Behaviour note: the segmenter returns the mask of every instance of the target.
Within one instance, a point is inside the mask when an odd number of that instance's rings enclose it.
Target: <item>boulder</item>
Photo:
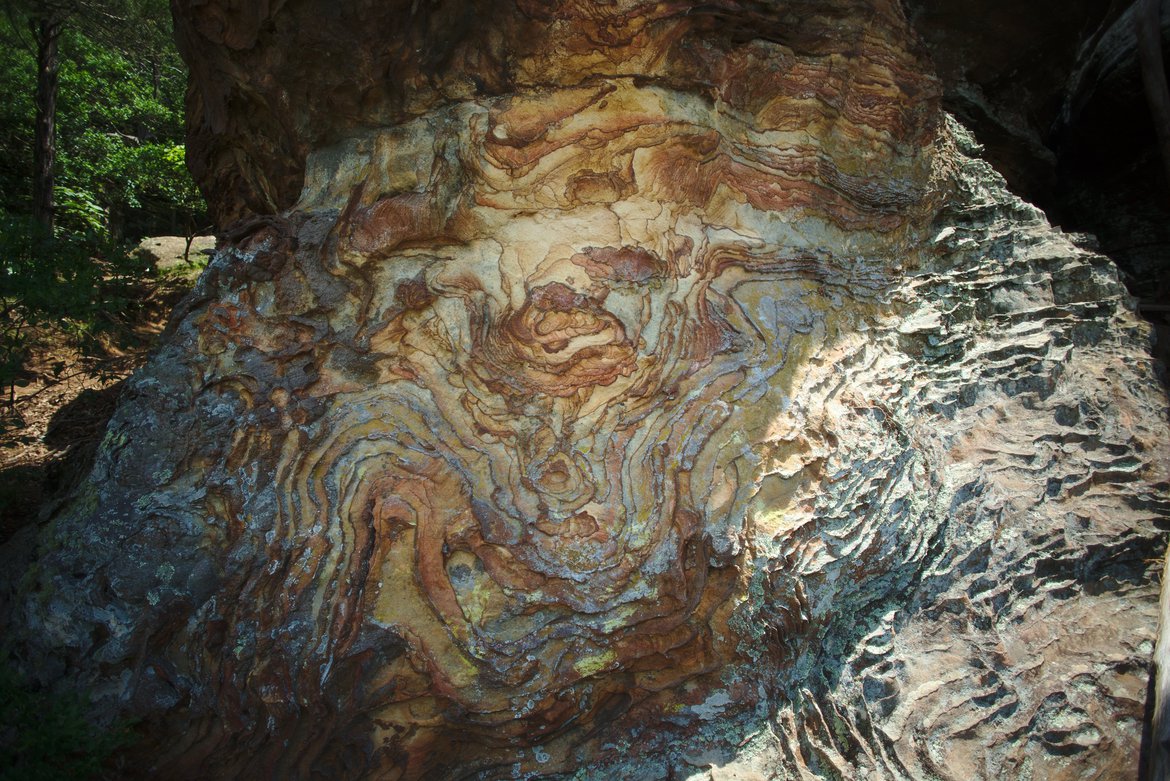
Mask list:
[[[141,740],[125,759],[133,774],[171,778],[679,778],[1088,778],[1132,776],[1137,767],[1166,523],[1170,433],[1148,339],[1112,264],[1009,192],[967,131],[940,110],[940,86],[897,1],[473,3],[371,3],[179,1],[177,18],[193,71],[192,147],[223,234],[219,249],[153,360],[129,381],[87,484],[46,529],[8,545],[6,620],[22,671],[49,684],[88,688],[102,719],[138,718]]]

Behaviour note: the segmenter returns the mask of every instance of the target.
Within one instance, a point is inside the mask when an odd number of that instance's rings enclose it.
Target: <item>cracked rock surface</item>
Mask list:
[[[1041,212],[1011,195],[966,131],[939,112],[936,83],[896,3],[496,3],[483,29],[446,37],[444,62],[413,62],[397,46],[443,28],[442,2],[386,40],[355,29],[349,55],[365,67],[407,57],[399,92],[339,93],[332,104],[287,77],[289,48],[348,22],[341,11],[309,31],[309,1],[238,10],[216,2],[178,4],[230,91],[250,83],[251,109],[196,89],[195,142],[208,145],[204,185],[235,223],[153,361],[130,381],[89,481],[57,519],[6,547],[5,618],[24,671],[45,682],[89,688],[102,718],[141,718],[136,772],[168,778],[815,778],[1099,778],[1134,774],[1159,605],[1157,579],[1170,512],[1170,431],[1148,340],[1110,261],[1049,226]],[[275,139],[298,151],[269,166],[260,143]]]

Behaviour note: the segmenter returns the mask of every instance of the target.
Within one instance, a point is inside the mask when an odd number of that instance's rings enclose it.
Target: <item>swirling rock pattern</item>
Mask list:
[[[445,39],[442,77],[409,59],[400,92],[338,96],[355,113],[319,134],[320,111],[289,98],[248,125],[213,94],[195,94],[196,142],[257,153],[233,168],[211,153],[205,180],[222,214],[262,211],[256,193],[288,189],[255,140],[279,124],[301,187],[295,204],[234,226],[156,359],[132,381],[87,489],[48,529],[9,613],[31,673],[87,682],[109,713],[143,717],[143,773],[175,778],[493,778],[568,775],[666,779],[707,768],[717,777],[1092,777],[1134,764],[1156,612],[1157,522],[1168,518],[1165,398],[1110,262],[1077,247],[1010,194],[937,107],[937,88],[895,2],[597,3],[496,3],[483,28]],[[280,62],[311,2],[254,10],[268,21],[245,25],[215,3],[189,4],[187,22],[222,41],[207,60]],[[437,15],[385,42],[354,28],[364,69],[444,25]],[[259,112],[271,85],[251,94]]]

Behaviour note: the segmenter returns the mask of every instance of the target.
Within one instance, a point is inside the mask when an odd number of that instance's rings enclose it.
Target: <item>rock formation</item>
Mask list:
[[[1035,0],[1026,4],[1002,0],[987,0],[977,5],[953,0],[906,0],[907,15],[925,43],[944,86],[944,106],[973,130],[986,148],[984,157],[1004,174],[1013,191],[1044,209],[1051,219],[1068,229],[1093,233],[1103,251],[1122,268],[1128,289],[1140,300],[1144,314],[1164,329],[1170,321],[1170,182],[1161,153],[1153,106],[1170,99],[1170,95],[1152,104],[1139,50],[1139,31],[1150,33],[1155,44],[1161,31],[1162,52],[1170,51],[1170,3],[1153,0]]]
[[[708,768],[714,778],[1080,778],[1121,776],[1135,771],[1154,633],[1170,449],[1164,395],[1113,264],[1050,227],[1041,213],[1009,194],[967,133],[940,113],[938,85],[896,1],[362,3],[179,1],[177,17],[194,73],[190,112],[195,166],[225,228],[218,253],[151,363],[130,381],[87,486],[51,525],[8,546],[7,561],[34,560],[14,587],[7,618],[28,674],[91,688],[104,718],[140,718],[139,772],[166,778],[677,778]]]

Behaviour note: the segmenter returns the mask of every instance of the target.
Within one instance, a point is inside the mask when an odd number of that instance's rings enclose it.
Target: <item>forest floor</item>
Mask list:
[[[116,317],[84,350],[64,335],[47,328],[31,335],[29,352],[23,366],[22,385],[8,391],[0,402],[0,545],[19,529],[47,518],[90,469],[96,448],[114,411],[124,380],[148,358],[176,305],[192,287],[206,258],[197,252],[208,245],[203,242],[191,251],[192,263],[183,263],[181,238],[176,242],[148,239],[143,242],[156,257],[159,271],[155,276],[141,279],[137,285],[137,305],[133,312]]]

